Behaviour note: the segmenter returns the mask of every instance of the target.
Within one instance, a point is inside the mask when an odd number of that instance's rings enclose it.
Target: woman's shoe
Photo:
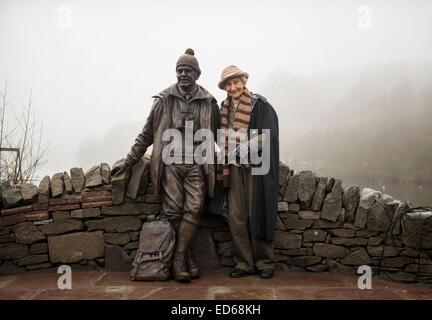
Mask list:
[[[232,278],[240,278],[252,274],[244,270],[239,268],[236,268],[231,271],[229,276]]]
[[[263,279],[270,279],[272,278],[274,273],[273,270],[274,269],[266,268],[268,269],[264,269],[260,270],[260,277]]]

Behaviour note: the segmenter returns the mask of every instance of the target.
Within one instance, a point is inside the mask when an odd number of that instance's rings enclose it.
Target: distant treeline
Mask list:
[[[392,85],[386,87],[379,82],[381,74],[372,72],[351,86],[344,98],[335,103],[334,108],[328,107],[310,112],[320,112],[321,119],[313,123],[301,134],[292,139],[281,139],[281,145],[287,156],[294,155],[298,162],[315,164],[310,168],[319,172],[355,181],[365,181],[369,179],[376,179],[393,183],[413,183],[427,185],[432,185],[432,81],[425,81],[423,85],[414,87],[407,74],[399,74]],[[281,112],[289,120],[281,125],[286,126],[295,121],[294,114]],[[291,163],[295,169],[297,163]],[[280,122],[285,120],[280,116]],[[317,161],[320,165],[316,166]]]

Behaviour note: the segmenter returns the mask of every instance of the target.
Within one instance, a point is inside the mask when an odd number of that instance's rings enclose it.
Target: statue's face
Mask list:
[[[190,91],[194,86],[196,83],[197,78],[198,80],[198,74],[195,70],[188,66],[178,66],[176,70],[178,83],[182,89],[186,91]]]
[[[235,78],[227,79],[224,84],[224,87],[230,97],[237,99],[243,94],[243,91],[245,87],[245,84],[240,77],[233,77]]]

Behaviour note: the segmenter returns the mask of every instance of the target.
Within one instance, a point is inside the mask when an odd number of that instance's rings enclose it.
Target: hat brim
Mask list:
[[[226,81],[233,78],[238,77],[244,77],[248,79],[249,78],[249,74],[246,72],[238,72],[236,73],[227,75],[225,78],[220,81],[219,80],[218,87],[223,90],[224,90],[224,85],[225,81]]]

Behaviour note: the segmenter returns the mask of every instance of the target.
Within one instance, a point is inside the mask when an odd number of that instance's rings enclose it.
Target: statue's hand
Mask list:
[[[123,163],[119,165],[113,167],[111,171],[111,176],[116,176],[121,174],[125,172],[126,171],[128,166]]]

